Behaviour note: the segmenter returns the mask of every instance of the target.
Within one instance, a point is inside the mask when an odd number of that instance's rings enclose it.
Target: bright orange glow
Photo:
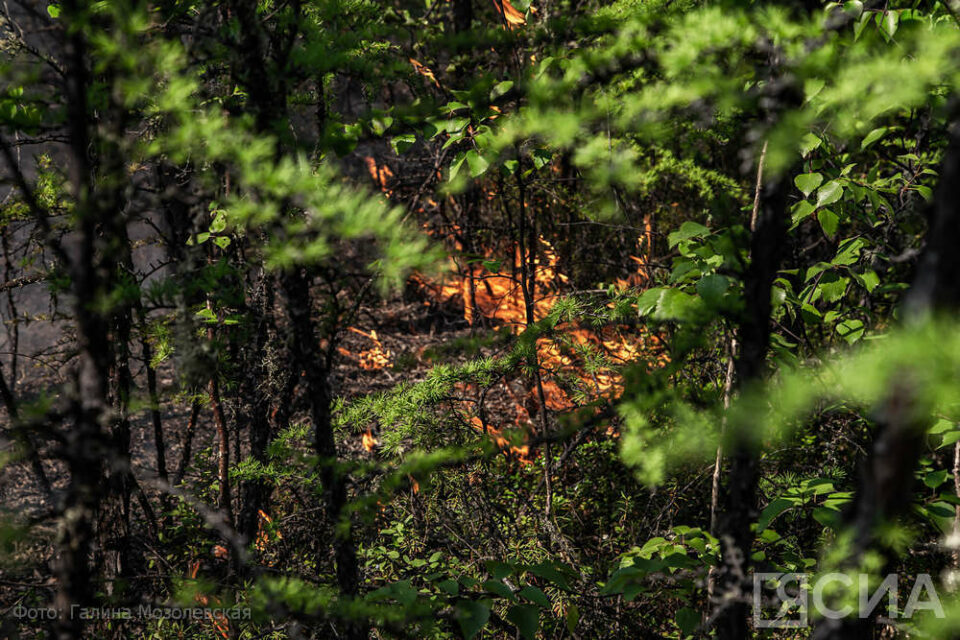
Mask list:
[[[230,637],[229,621],[221,611],[214,611],[211,617],[211,621],[214,627],[221,637],[226,638]],[[214,597],[210,597],[201,593],[195,596],[195,601],[203,607],[208,607],[212,601],[214,608],[219,606],[220,602],[218,598]],[[196,579],[200,565],[200,561],[194,561],[191,566],[190,575],[190,579]],[[214,548],[215,556],[218,548],[222,548],[225,555],[227,550],[219,545]]]
[[[416,72],[431,81],[436,86],[440,89],[440,84],[433,73],[429,68],[413,58],[409,58],[409,61]]]
[[[365,332],[354,327],[348,327],[348,330],[369,339],[374,343],[372,347],[355,354],[342,347],[338,347],[338,352],[345,356],[358,358],[360,368],[366,370],[371,370],[382,369],[390,364],[392,353],[384,348],[377,335],[376,331]]]
[[[379,443],[375,436],[373,435],[372,431],[368,429],[362,436],[362,445],[364,449],[368,452],[373,452],[376,447]]]
[[[387,185],[393,179],[394,175],[391,169],[385,164],[377,165],[376,160],[370,156],[365,156],[364,161],[369,174],[374,182],[387,197],[392,196],[392,189],[389,189]]]
[[[510,4],[509,0],[493,0],[494,5],[497,12],[506,22],[508,28],[512,29],[517,26],[521,26],[526,23],[526,19],[525,15]]]
[[[466,277],[454,275],[443,280],[439,285],[419,279],[420,284],[432,290],[435,297],[443,301],[459,298],[463,301],[465,321],[472,325],[478,316],[497,320],[509,326],[519,335],[526,327],[526,308],[519,270],[515,277],[501,265],[501,272],[493,273],[482,264],[472,264],[467,266],[468,273]],[[533,315],[535,320],[542,319],[553,306],[558,296],[558,287],[567,282],[568,278],[556,269],[558,258],[551,244],[541,238],[541,251],[534,260],[532,279],[536,296],[533,303]],[[515,248],[514,265],[521,262],[520,249]],[[456,271],[457,264],[453,264],[452,271]]]
[[[522,464],[530,464],[529,457],[530,453],[528,445],[523,445],[519,447],[511,445],[509,441],[502,434],[502,430],[484,424],[482,420],[475,416],[470,418],[470,425],[477,431],[488,434],[498,447],[503,450],[505,454],[511,455],[515,455]]]
[[[593,329],[570,323],[557,325],[552,335],[537,339],[536,350],[545,407],[551,412],[565,412],[601,399],[615,401],[623,392],[623,379],[618,370],[624,365],[645,358],[665,364],[666,356],[659,347],[658,339],[641,328],[626,329],[609,326]],[[473,260],[464,265],[451,259],[453,268],[442,280],[432,281],[417,275],[413,280],[429,292],[428,297],[437,302],[457,302],[462,304],[464,318],[471,326],[483,318],[495,325],[506,326],[515,334],[521,334],[527,327],[527,310],[521,279],[520,260],[529,259],[515,244],[511,264],[496,263],[493,251],[486,253],[486,261]],[[528,463],[531,455],[528,446],[514,447],[502,434],[505,428],[526,428],[536,432],[541,425],[537,415],[540,410],[539,390],[532,380],[526,380],[525,389],[518,393],[514,384],[506,383],[499,387],[512,406],[512,415],[498,415],[501,427],[484,424],[478,416],[467,416],[468,421],[475,430],[488,434],[505,453]],[[568,278],[558,267],[558,254],[549,242],[540,237],[538,251],[530,266],[529,278],[534,292],[532,314],[534,322],[546,317],[562,294]],[[647,259],[630,255],[633,270],[617,283],[621,288],[642,287],[649,281]],[[644,233],[637,241],[637,254],[645,255],[653,242],[650,216],[644,218]],[[458,385],[458,392],[469,395],[477,391],[473,384]],[[608,434],[617,438],[616,429],[609,429]],[[463,249],[455,242],[456,249]]]

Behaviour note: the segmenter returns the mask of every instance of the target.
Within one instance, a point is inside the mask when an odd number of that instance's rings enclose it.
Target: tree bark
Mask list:
[[[729,451],[729,469],[721,500],[722,507],[717,518],[717,533],[721,546],[721,562],[717,574],[717,595],[712,616],[720,640],[740,640],[749,636],[748,621],[748,595],[746,591],[753,535],[750,526],[757,518],[756,497],[758,462],[749,424],[728,424],[729,435],[725,449]],[[738,333],[739,353],[734,364],[734,385],[741,388],[761,380],[764,376],[770,336],[771,290],[785,243],[790,171],[765,181],[760,198],[759,213],[751,240],[750,263],[744,278],[745,311],[739,324]]]
[[[319,469],[327,513],[335,532],[333,543],[337,581],[341,595],[349,597],[357,596],[359,589],[360,573],[349,517],[344,514],[347,497],[345,476],[337,469],[337,453],[331,416],[331,395],[325,361],[318,347],[312,314],[312,300],[307,279],[300,269],[293,269],[281,277],[292,334],[292,353],[296,354],[296,368],[303,373],[302,382],[310,404],[310,414],[314,429],[313,447],[319,459]],[[367,626],[353,620],[342,625],[344,637],[350,640],[364,640],[368,635]]]

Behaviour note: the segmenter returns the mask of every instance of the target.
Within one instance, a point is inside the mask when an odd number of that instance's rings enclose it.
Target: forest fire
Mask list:
[[[610,327],[587,329],[568,322],[556,326],[554,334],[537,339],[537,354],[545,405],[549,411],[564,412],[600,399],[615,400],[623,393],[623,379],[617,368],[657,351],[657,338],[639,330],[626,331]],[[526,257],[533,291],[532,314],[535,321],[546,317],[563,293],[568,277],[558,269],[559,258],[553,246],[541,236],[539,250],[532,260],[515,245],[512,269],[504,272],[490,251],[485,261],[473,261],[465,265],[452,260],[453,267],[444,279],[434,282],[420,276],[413,278],[429,294],[427,304],[457,301],[463,305],[463,319],[472,326],[484,319],[492,324],[508,327],[513,334],[521,334],[527,328],[527,304],[517,265]],[[475,430],[488,434],[500,448],[526,463],[531,455],[528,445],[514,446],[502,435],[503,429],[514,427],[536,428],[534,418],[538,410],[538,390],[531,383],[524,393],[517,394],[505,384],[506,393],[513,398],[512,417],[504,420],[503,428],[496,428],[474,415],[467,420]],[[644,259],[631,256],[638,268],[625,278],[616,280],[619,287],[642,286],[647,278]],[[638,240],[638,247],[649,246],[649,218],[646,222],[646,236]],[[476,391],[465,384],[461,391]]]

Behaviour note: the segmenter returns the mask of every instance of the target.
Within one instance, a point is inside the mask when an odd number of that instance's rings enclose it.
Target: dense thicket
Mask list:
[[[0,532],[0,636],[30,638],[543,638],[952,637],[960,634],[960,602],[953,592],[960,569],[960,252],[960,133],[957,129],[960,21],[954,0],[822,3],[671,0],[389,0],[128,0],[112,2],[9,0],[0,19],[0,237],[2,241],[0,385],[4,509]],[[766,629],[777,608],[757,599],[760,573],[842,574],[803,627]],[[871,593],[891,574],[903,577],[898,608],[823,616],[857,600],[861,575]],[[928,574],[940,608],[907,602],[915,577]]]

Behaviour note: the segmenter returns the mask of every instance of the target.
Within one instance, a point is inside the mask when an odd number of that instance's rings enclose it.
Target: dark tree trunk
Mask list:
[[[72,606],[89,606],[94,600],[95,589],[92,581],[89,559],[93,544],[95,518],[100,506],[103,458],[106,451],[102,423],[109,418],[109,379],[110,367],[109,320],[102,311],[91,307],[91,303],[109,291],[115,267],[106,256],[96,257],[96,234],[105,214],[118,215],[117,211],[108,211],[93,193],[92,169],[87,155],[90,148],[87,96],[88,80],[86,45],[80,28],[68,32],[65,48],[67,63],[65,94],[67,102],[67,124],[71,153],[69,164],[71,185],[76,202],[77,232],[75,257],[69,265],[76,317],[79,360],[75,386],[70,402],[70,414],[74,423],[65,436],[64,456],[70,476],[62,508],[57,540],[59,555],[56,568],[57,582],[55,605],[61,612],[57,622],[57,635],[60,640],[80,639],[84,622],[71,611]],[[78,21],[81,9],[75,0],[68,0],[61,5],[64,21]]]
[[[453,18],[454,32],[459,34],[469,31],[473,18],[473,7],[472,0],[453,0]]]
[[[244,423],[248,425],[249,435],[250,457],[260,463],[267,463],[267,450],[271,434],[268,411],[269,405],[270,373],[265,361],[268,338],[268,321],[267,315],[272,307],[273,276],[263,273],[257,286],[258,290],[251,301],[251,321],[254,325],[254,336],[250,344],[242,349],[241,361],[245,362],[243,378],[239,386],[240,393],[239,404]],[[259,526],[259,511],[269,509],[270,481],[262,478],[243,481],[241,488],[241,506],[238,518],[238,531],[249,540],[255,539]]]
[[[46,497],[51,497],[51,486],[36,446],[27,432],[23,431],[19,421],[19,411],[12,390],[8,385],[3,374],[2,366],[0,366],[0,398],[7,410],[13,432],[13,437],[29,462],[31,469]]]
[[[296,369],[303,372],[303,383],[310,405],[310,414],[315,431],[313,445],[319,459],[319,468],[328,517],[336,533],[333,542],[337,581],[341,594],[350,597],[359,593],[359,567],[350,524],[342,522],[347,497],[345,476],[337,469],[337,453],[331,416],[331,398],[325,362],[317,343],[312,315],[312,300],[307,279],[299,269],[282,275],[282,286],[287,299],[287,310],[293,338],[291,351],[297,356]],[[369,632],[359,623],[351,622],[344,625],[344,636],[350,640],[364,640]]]
[[[749,637],[747,618],[748,606],[746,587],[753,536],[750,526],[756,520],[757,458],[750,432],[751,424],[728,424],[729,442],[725,447],[729,452],[729,466],[721,497],[721,508],[717,522],[717,536],[720,540],[722,557],[718,573],[714,618],[717,637],[723,640],[739,640]],[[735,362],[735,384],[742,388],[763,379],[770,336],[771,291],[786,238],[786,228],[788,197],[791,188],[788,171],[767,181],[763,186],[755,229],[752,235],[750,252],[751,260],[744,278],[745,311],[738,326],[740,352]]]

